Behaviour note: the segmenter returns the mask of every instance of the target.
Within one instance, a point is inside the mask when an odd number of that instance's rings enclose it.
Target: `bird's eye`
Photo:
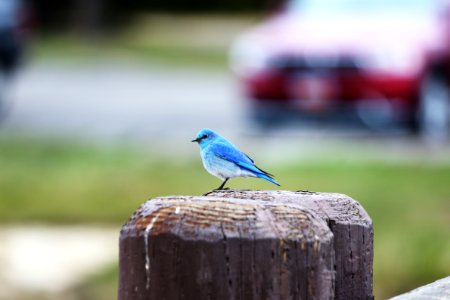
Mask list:
[[[202,137],[204,138],[208,138],[208,135],[206,134]]]

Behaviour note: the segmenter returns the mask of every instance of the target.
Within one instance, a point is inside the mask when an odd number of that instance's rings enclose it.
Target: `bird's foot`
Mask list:
[[[218,189],[214,189],[203,194],[201,195],[203,196],[207,196],[212,193],[220,191],[224,191],[229,190],[231,189],[227,187],[226,188]]]
[[[307,194],[316,194],[316,192],[307,190],[297,190],[296,192]]]
[[[203,196],[207,196],[217,190],[212,190],[207,192],[203,194],[201,195]]]

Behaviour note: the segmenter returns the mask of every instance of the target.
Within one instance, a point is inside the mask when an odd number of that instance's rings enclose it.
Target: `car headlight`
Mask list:
[[[243,76],[258,72],[268,67],[269,65],[270,54],[267,46],[262,39],[254,36],[243,36],[234,43],[230,49],[230,65],[232,70],[239,75],[243,75]]]
[[[361,68],[370,72],[386,72],[393,73],[408,74],[415,73],[419,71],[421,66],[421,57],[417,52],[410,49],[395,48],[393,49],[379,49],[373,53],[368,55],[359,61],[359,65]]]

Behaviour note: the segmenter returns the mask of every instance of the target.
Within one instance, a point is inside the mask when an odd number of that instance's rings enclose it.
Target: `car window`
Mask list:
[[[435,10],[438,8],[441,1],[437,0],[292,0],[287,2],[287,9],[291,11],[302,11],[308,13],[330,13],[334,14],[345,13],[356,13],[388,11],[409,12],[427,12]]]

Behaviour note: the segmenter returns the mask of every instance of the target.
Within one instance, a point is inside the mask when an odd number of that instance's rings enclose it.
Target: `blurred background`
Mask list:
[[[450,274],[450,149],[449,145],[450,7],[449,1],[409,0],[250,0],[206,1],[42,0],[36,1],[0,0],[0,299],[115,299],[117,291],[117,263],[119,230],[136,208],[148,198],[164,195],[199,195],[217,186],[220,182],[203,170],[197,146],[189,142],[202,127],[212,127],[237,144],[263,168],[275,174],[283,189],[344,193],[360,201],[373,219],[375,231],[374,287],[376,299],[386,299]],[[272,189],[266,182],[250,179],[236,179],[229,184],[231,188]]]

